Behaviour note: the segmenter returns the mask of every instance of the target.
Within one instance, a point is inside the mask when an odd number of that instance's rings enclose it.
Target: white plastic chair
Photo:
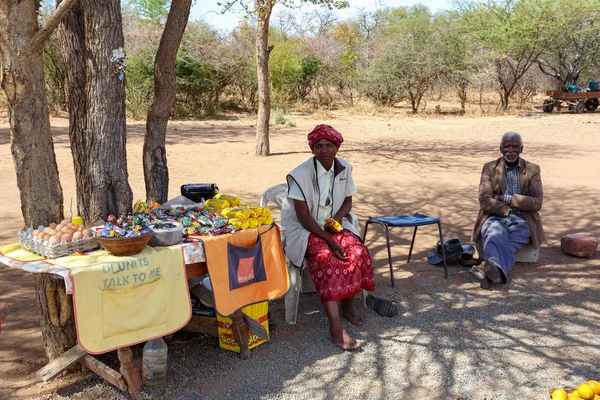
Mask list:
[[[299,299],[300,293],[309,293],[315,291],[314,285],[308,269],[308,265],[305,260],[302,266],[294,266],[286,256],[286,263],[290,279],[290,288],[285,296],[285,319],[288,324],[296,324],[297,318]],[[280,211],[286,195],[287,189],[287,183],[272,186],[265,191],[261,197],[260,203],[260,207],[267,207],[269,201],[272,201]],[[347,219],[359,232],[359,224],[358,219],[354,213],[350,212]],[[361,303],[366,307],[366,291],[362,289],[362,299]],[[284,243],[284,236],[282,232],[282,243]],[[303,287],[303,280],[305,284]]]

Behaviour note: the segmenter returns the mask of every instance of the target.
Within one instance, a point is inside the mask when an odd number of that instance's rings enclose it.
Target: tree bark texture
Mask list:
[[[86,62],[86,99],[87,115],[84,139],[89,155],[87,173],[87,177],[81,184],[83,204],[78,204],[85,221],[90,223],[108,216],[129,212],[132,205],[132,191],[128,182],[126,146],[125,87],[125,79],[120,80],[116,69],[117,64],[112,62],[113,50],[124,47],[120,0],[83,0],[85,28]]]
[[[66,76],[66,92],[69,116],[69,135],[74,168],[76,187],[76,200],[78,207],[77,214],[84,217],[88,224],[96,220],[89,220],[89,215],[79,206],[86,203],[85,183],[87,179],[87,174],[90,154],[88,149],[87,138],[85,134],[87,122],[86,91],[86,59],[84,17],[83,10],[78,2],[63,19],[58,28],[58,34],[61,47],[62,59]],[[57,5],[63,0],[57,0]]]
[[[51,133],[45,89],[42,52],[44,43],[64,15],[77,0],[68,0],[50,16],[41,30],[37,23],[37,9],[40,2],[28,1],[12,1],[2,0],[0,4],[0,51],[2,58],[2,87],[7,97],[11,134],[11,150],[15,167],[25,227],[34,227],[60,221],[63,217],[63,195],[60,183]],[[70,296],[66,295],[63,282],[46,274],[35,274],[35,287],[41,327],[47,355],[50,359],[58,357],[67,349],[76,344],[76,336]]]
[[[172,107],[175,100],[176,74],[176,57],[189,17],[192,0],[171,1],[171,6],[156,56],[154,68],[154,101],[147,113],[146,132],[143,150],[143,163],[146,194],[147,204],[158,203],[162,204],[168,200],[168,191],[169,179],[166,152],[166,130]]]
[[[255,9],[257,13],[257,28],[256,45],[257,67],[258,93],[258,103],[257,124],[256,143],[255,154],[261,156],[266,156],[270,155],[269,137],[270,104],[270,92],[268,74],[268,66],[270,50],[268,44],[269,22],[273,6],[273,0],[255,0]]]
[[[41,318],[41,329],[45,345],[46,355],[51,360],[61,356],[64,352],[77,344],[77,338],[74,319],[72,297],[65,292],[65,284],[62,278],[55,277],[50,274],[43,273],[39,274],[34,274],[36,289],[36,298]]]
[[[63,217],[63,196],[52,140],[44,81],[44,68],[42,54],[43,45],[33,40],[38,30],[36,1],[14,1],[2,0],[0,4],[0,51],[2,59],[2,72],[1,85],[7,98],[9,119],[11,133],[10,140],[25,227],[34,227],[60,221]]]

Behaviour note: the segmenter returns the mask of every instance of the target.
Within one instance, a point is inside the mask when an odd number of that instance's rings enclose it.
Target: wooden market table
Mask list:
[[[140,391],[142,384],[140,371],[133,361],[133,354],[130,346],[124,346],[117,349],[117,354],[120,364],[118,372],[104,364],[84,350],[78,343],[73,347],[38,371],[38,376],[45,381],[53,378],[69,367],[78,362],[88,369],[103,377],[108,382],[124,391],[128,391],[133,399],[141,399]],[[0,263],[12,268],[34,273],[47,273],[60,276],[64,279],[66,294],[73,294],[73,280],[69,269],[48,263],[43,260],[29,261],[21,261],[8,257],[0,252]],[[189,240],[179,245],[183,250],[185,271],[187,280],[203,276],[209,273],[202,241],[196,240]],[[237,328],[239,332],[245,332],[245,334],[234,338],[241,350],[245,350],[248,355],[248,327],[239,308],[231,314],[232,326]],[[283,255],[283,249],[280,250]]]

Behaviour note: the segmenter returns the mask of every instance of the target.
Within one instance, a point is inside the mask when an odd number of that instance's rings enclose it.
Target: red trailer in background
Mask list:
[[[550,97],[544,101],[542,108],[543,112],[551,113],[555,107],[559,112],[562,107],[568,106],[568,109],[576,113],[581,113],[585,110],[592,112],[598,109],[600,93],[599,91],[574,92],[551,91],[547,91],[546,95]]]

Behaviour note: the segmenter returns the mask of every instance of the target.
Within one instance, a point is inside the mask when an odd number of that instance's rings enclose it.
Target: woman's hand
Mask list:
[[[330,239],[327,243],[331,250],[334,255],[339,259],[343,261],[347,261],[348,260],[348,256],[346,252],[339,243],[332,239]]]

